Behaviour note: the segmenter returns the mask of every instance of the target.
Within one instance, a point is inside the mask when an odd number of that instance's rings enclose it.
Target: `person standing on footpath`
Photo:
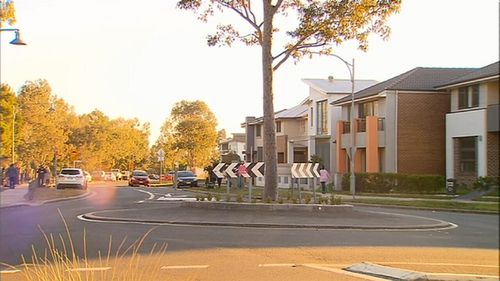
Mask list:
[[[14,189],[16,184],[19,178],[19,172],[15,166],[14,164],[11,164],[7,171],[7,176],[9,180],[9,187],[10,189]]]
[[[330,180],[330,176],[329,172],[325,169],[324,165],[322,165],[319,172],[320,174],[320,181],[322,189],[322,194],[325,194],[326,192],[326,183]]]
[[[44,169],[43,165],[40,165],[38,169],[37,170],[37,179],[38,187],[43,187],[44,185],[45,171],[45,167]]]

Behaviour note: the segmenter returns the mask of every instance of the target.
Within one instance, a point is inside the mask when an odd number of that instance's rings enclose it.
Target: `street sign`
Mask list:
[[[216,177],[220,178],[224,178],[226,176],[230,178],[237,178],[239,173],[241,173],[242,177],[248,178],[251,177],[263,177],[265,172],[264,170],[265,168],[264,162],[248,162],[243,164],[237,163],[232,163],[228,164],[224,163],[220,163],[214,167],[212,171]],[[246,168],[244,173],[242,169],[240,169],[240,166],[244,166]]]
[[[76,161],[78,158],[78,154],[76,150],[72,150],[71,153],[71,161]]]
[[[220,178],[224,178],[224,174],[223,173],[225,169],[224,170],[225,163],[220,163],[214,167],[212,171],[215,175],[216,177]]]
[[[319,164],[317,163],[293,163],[291,168],[291,172],[292,178],[318,178],[320,177],[319,170]]]

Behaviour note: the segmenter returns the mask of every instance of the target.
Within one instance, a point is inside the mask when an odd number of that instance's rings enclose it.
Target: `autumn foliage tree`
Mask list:
[[[207,104],[202,101],[180,101],[174,105],[170,117],[163,123],[161,134],[155,146],[157,149],[161,148],[165,151],[167,164],[171,167],[176,163],[187,166],[191,168],[208,166],[217,155],[217,144],[218,136],[216,128],[217,122],[215,115],[212,113]]]
[[[180,9],[191,10],[198,14],[200,20],[207,21],[209,17],[215,17],[224,12],[232,13],[241,19],[241,24],[221,23],[217,26],[215,33],[207,36],[207,43],[211,46],[231,46],[235,41],[239,41],[248,46],[260,46],[263,82],[264,144],[264,160],[266,164],[264,197],[275,200],[277,195],[277,162],[273,97],[273,74],[283,63],[292,58],[297,61],[306,56],[310,56],[317,52],[321,54],[331,54],[334,46],[349,40],[356,40],[362,50],[366,50],[368,46],[368,35],[372,33],[378,34],[385,38],[389,35],[389,27],[385,24],[388,17],[400,9],[401,0],[264,0],[260,1],[252,0],[178,0],[177,5]],[[273,26],[279,17],[286,26],[278,27]],[[281,47],[276,47],[274,43],[276,37],[283,40]],[[224,20],[232,17],[219,17]]]

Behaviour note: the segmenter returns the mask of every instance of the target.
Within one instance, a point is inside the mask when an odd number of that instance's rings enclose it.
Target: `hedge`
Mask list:
[[[433,194],[446,193],[446,181],[444,176],[436,175],[415,175],[407,174],[385,173],[356,173],[356,192],[377,193],[399,193],[422,194]],[[342,181],[342,190],[349,190],[350,182],[350,174],[344,174]]]

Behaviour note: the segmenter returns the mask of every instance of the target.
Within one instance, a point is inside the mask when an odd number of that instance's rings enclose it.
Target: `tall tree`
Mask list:
[[[18,112],[19,124],[16,137],[16,152],[22,162],[26,164],[31,163],[36,165],[53,161],[56,153],[63,155],[68,155],[68,141],[71,131],[76,125],[77,120],[73,108],[57,97],[53,94],[50,86],[46,80],[38,80],[36,81],[28,81],[22,86],[18,97]]]
[[[11,25],[15,23],[16,22],[15,13],[15,9],[14,4],[13,2],[9,0],[5,1],[6,2],[0,0],[0,28],[2,27],[4,22],[7,22],[7,24]]]
[[[13,123],[15,123],[14,117],[14,113],[16,104],[16,97],[14,91],[6,84],[1,84],[0,87],[0,157],[6,157],[12,154],[12,148],[13,142],[12,137]]]
[[[326,55],[333,51],[332,45],[338,45],[347,40],[357,40],[361,49],[366,51],[368,44],[368,34],[375,33],[387,38],[390,30],[386,23],[387,17],[398,11],[402,0],[240,0],[178,0],[177,5],[180,9],[191,10],[199,15],[199,19],[206,21],[210,17],[226,11],[231,12],[240,17],[246,25],[239,28],[230,23],[218,24],[215,34],[207,36],[207,43],[211,46],[231,46],[233,42],[240,41],[248,46],[259,45],[261,49],[263,84],[264,141],[264,159],[266,164],[264,197],[275,200],[277,196],[277,162],[274,115],[273,94],[273,74],[288,58],[293,58],[297,61],[306,56],[312,56],[314,51]],[[279,35],[285,39],[282,49],[276,51],[273,47],[273,42]],[[275,28],[274,23],[279,16],[288,17],[284,22],[288,25],[281,28]]]
[[[215,116],[210,110],[206,103],[199,101],[182,101],[175,104],[171,112],[170,118],[166,120],[162,128],[162,131],[157,144],[162,146],[166,153],[167,160],[174,159],[174,163],[185,164],[191,168],[208,166],[217,154],[217,144],[218,134],[216,129],[217,123]]]

